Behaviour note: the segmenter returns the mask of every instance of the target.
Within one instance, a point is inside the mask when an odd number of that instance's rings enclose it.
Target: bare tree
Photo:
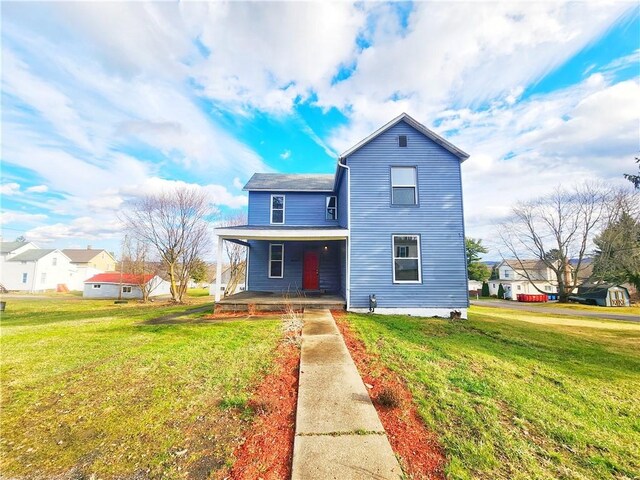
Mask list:
[[[140,290],[142,294],[142,301],[147,302],[151,294],[157,287],[160,283],[155,283],[150,280],[160,273],[160,265],[152,259],[150,249],[148,244],[138,239],[131,240],[127,235],[123,243],[123,252],[121,262],[120,271],[124,273],[133,275],[135,280],[136,285]]]
[[[594,242],[596,248],[594,254],[592,281],[601,281],[621,283],[629,282],[635,285],[636,289],[640,289],[640,191],[621,189],[614,192],[608,204],[606,220],[601,232],[595,237]]]
[[[166,268],[170,284],[171,295],[174,302],[181,303],[188,286],[191,271],[197,259],[204,256],[210,246],[209,227],[208,222],[214,211],[205,192],[192,187],[179,187],[157,194],[150,194],[131,201],[121,216],[127,230],[134,238],[146,244],[156,251]]]
[[[224,241],[224,248],[229,271],[229,280],[225,288],[224,297],[235,291],[240,280],[245,273],[246,263],[246,247],[242,245],[228,241]],[[228,216],[221,222],[220,226],[235,226],[247,224],[247,217],[243,213],[238,215]],[[222,259],[218,259],[215,261],[222,261]]]
[[[564,302],[577,285],[580,271],[585,268],[585,260],[594,234],[606,217],[606,208],[610,193],[598,185],[586,183],[573,187],[570,191],[559,186],[549,195],[527,202],[520,203],[513,208],[511,218],[499,226],[499,235],[510,257],[515,258],[512,262],[541,293],[547,293],[536,286],[535,280],[539,280],[537,273],[523,260],[534,258],[553,271],[560,301]],[[570,265],[573,260],[575,266]]]

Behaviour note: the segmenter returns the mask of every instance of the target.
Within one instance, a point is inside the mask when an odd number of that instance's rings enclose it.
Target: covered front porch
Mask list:
[[[224,241],[237,243],[247,247],[246,292],[221,299],[219,285],[216,289],[216,301],[221,306],[236,305],[238,309],[243,305],[286,305],[295,304],[301,306],[326,306],[330,308],[344,308],[348,281],[348,230],[344,228],[328,227],[238,226],[215,229],[218,236],[218,258],[222,258]],[[218,262],[217,268],[221,269],[222,263]]]

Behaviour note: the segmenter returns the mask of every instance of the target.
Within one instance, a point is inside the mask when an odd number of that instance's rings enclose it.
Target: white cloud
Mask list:
[[[334,132],[329,142],[333,148],[343,151],[358,140],[404,111],[428,124],[442,111],[453,106],[457,108],[471,107],[500,98],[509,98],[512,104],[523,88],[534,83],[598,37],[630,8],[629,4],[577,3],[545,2],[540,3],[520,2],[461,3],[457,2],[417,2],[409,19],[406,31],[400,31],[399,23],[387,12],[394,7],[381,4],[378,21],[382,24],[371,35],[371,45],[357,57],[357,67],[352,75],[345,80],[318,92],[318,104],[325,107],[336,106],[348,114],[349,123]]]
[[[25,192],[34,193],[44,193],[48,191],[48,187],[45,185],[37,185],[29,187],[28,187]]]
[[[237,177],[236,176],[233,180],[233,185],[236,189],[240,190],[244,187],[244,183]]]
[[[462,165],[467,235],[484,238],[494,249],[491,254],[496,257],[495,245],[491,245],[491,239],[497,237],[494,224],[504,218],[516,202],[542,196],[559,184],[570,185],[581,181],[598,179],[623,186],[628,186],[621,173],[629,169],[640,138],[638,113],[640,109],[640,85],[636,79],[609,85],[602,76],[595,74],[582,83],[554,93],[525,100],[514,106],[499,103],[484,112],[450,111],[445,115],[444,128],[460,128],[459,134],[450,139],[471,153],[471,158]]]
[[[400,20],[398,4],[329,2],[321,3],[99,3],[49,3],[38,5],[38,16],[32,4],[9,3],[3,10],[3,89],[9,102],[22,101],[28,109],[5,108],[3,161],[34,171],[48,187],[64,196],[44,201],[47,210],[67,215],[94,215],[97,223],[106,223],[128,195],[168,185],[162,177],[197,179],[218,205],[239,208],[246,205],[246,196],[231,194],[225,185],[238,189],[251,173],[270,169],[255,152],[229,134],[224,125],[239,126],[257,110],[294,123],[330,156],[347,148],[404,110],[428,125],[437,121],[437,129],[473,156],[463,165],[468,233],[487,231],[490,221],[505,214],[514,200],[535,196],[559,182],[591,177],[614,178],[628,167],[627,155],[638,149],[638,81],[612,84],[614,73],[638,62],[638,52],[611,62],[587,80],[566,90],[524,99],[526,89],[599,37],[634,4],[568,2],[414,3],[405,28]],[[348,121],[325,139],[315,133],[293,107],[306,100],[326,110],[337,108]],[[333,80],[341,68],[352,72],[340,81]],[[91,231],[83,221],[71,229],[75,232]],[[62,223],[52,230],[52,236],[67,233]]]
[[[291,151],[287,149],[288,150],[285,150],[279,155],[281,159],[286,160],[290,158],[291,156]]]
[[[247,203],[247,199],[246,195],[232,195],[225,186],[213,184],[201,185],[179,181],[162,179],[157,177],[152,177],[147,179],[141,184],[127,186],[120,189],[120,194],[124,197],[135,197],[143,195],[156,194],[168,191],[178,187],[188,187],[197,189],[205,192],[210,200],[212,205],[219,207],[224,206],[236,209],[246,207]]]
[[[211,52],[210,56],[194,68],[193,76],[203,88],[203,94],[222,103],[237,112],[254,108],[276,114],[289,113],[297,97],[306,98],[321,85],[329,85],[341,64],[353,62],[356,52],[355,39],[367,20],[364,7],[343,2],[291,2],[259,3],[231,2],[226,4],[208,4],[198,18],[190,17],[202,30],[201,41]],[[195,15],[194,9],[184,6],[183,13],[189,10]]]
[[[1,185],[0,186],[0,194],[7,196],[13,196],[21,194],[20,189],[20,184],[13,182],[9,183],[5,183]]]
[[[105,241],[118,238],[122,235],[122,226],[118,219],[113,218],[109,220],[102,218],[87,217],[83,216],[75,219],[69,222],[62,223],[62,222],[44,226],[37,227],[27,231],[24,235],[31,241],[40,244],[45,244],[54,243],[67,240],[87,239]]]
[[[43,214],[35,214],[23,212],[15,211],[4,211],[0,213],[0,224],[4,225],[7,224],[34,224],[41,223],[48,219],[47,215]]]

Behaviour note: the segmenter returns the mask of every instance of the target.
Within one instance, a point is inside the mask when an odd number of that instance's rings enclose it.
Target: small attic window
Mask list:
[[[399,147],[407,147],[407,135],[399,135],[398,138],[398,143]]]

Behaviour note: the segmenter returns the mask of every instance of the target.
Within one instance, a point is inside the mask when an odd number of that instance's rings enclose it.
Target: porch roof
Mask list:
[[[349,235],[348,229],[331,226],[282,226],[268,225],[264,226],[246,225],[241,226],[219,227],[214,230],[218,238],[227,239],[262,240],[331,240],[347,239]]]

